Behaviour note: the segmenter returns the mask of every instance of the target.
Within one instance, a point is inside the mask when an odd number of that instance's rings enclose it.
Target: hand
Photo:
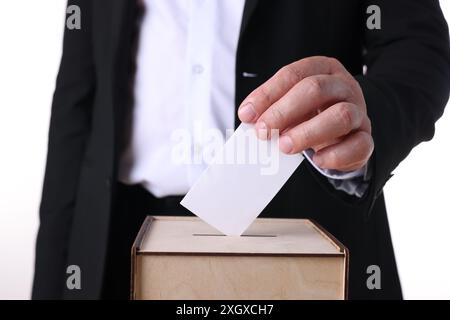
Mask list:
[[[373,152],[374,144],[371,134],[371,123],[367,113],[365,101],[362,91],[358,83],[339,61],[333,58],[321,57],[310,57],[298,61],[284,67],[270,79],[252,92],[243,102],[239,108],[238,114],[241,122],[256,123],[257,136],[261,139],[270,139],[271,130],[278,129],[280,134],[279,142],[281,151],[288,154],[298,153],[311,147],[316,151],[313,160],[320,168],[344,171],[357,170],[365,165]]]

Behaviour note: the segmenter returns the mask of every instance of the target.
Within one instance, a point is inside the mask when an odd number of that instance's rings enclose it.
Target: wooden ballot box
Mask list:
[[[347,286],[348,254],[346,248],[317,224],[309,220],[289,219],[257,219],[241,237],[225,236],[199,219],[192,217],[149,217],[145,221],[132,248],[132,276],[131,299],[256,299],[346,299]]]

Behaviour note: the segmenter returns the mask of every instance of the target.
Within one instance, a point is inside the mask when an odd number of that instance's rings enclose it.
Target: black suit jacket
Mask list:
[[[435,121],[441,116],[449,94],[450,67],[448,30],[437,0],[348,0],[344,1],[322,0],[269,1],[247,0],[237,53],[235,107],[253,90],[283,66],[304,57],[322,55],[338,58],[359,82],[363,90],[372,122],[375,151],[371,161],[373,170],[369,190],[361,200],[336,190],[306,162],[295,173],[262,214],[271,217],[309,217],[319,222],[350,249],[350,298],[401,298],[401,290],[392,247],[382,190],[392,171],[418,143],[433,138]],[[40,212],[41,223],[37,241],[34,298],[98,298],[101,290],[111,209],[114,204],[114,184],[117,168],[117,160],[122,148],[126,129],[125,116],[132,103],[130,86],[133,76],[133,54],[138,12],[135,0],[70,0],[70,4],[80,5],[82,13],[82,30],[65,31],[64,49],[53,102],[49,138],[47,166]],[[83,272],[83,290],[65,290],[66,267],[71,264],[79,265]],[[367,30],[366,25],[366,7],[372,4],[380,5],[383,24],[381,30]],[[381,266],[382,290],[368,290],[366,269],[370,265]],[[243,72],[258,73],[258,78],[242,77]],[[367,76],[362,75],[363,64],[368,66]],[[160,63],[171,63],[169,57]],[[405,225],[409,216],[404,212]]]

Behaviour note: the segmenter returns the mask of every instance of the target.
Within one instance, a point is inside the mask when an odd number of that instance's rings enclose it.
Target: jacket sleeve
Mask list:
[[[70,30],[66,28],[64,33],[63,52],[52,103],[50,126],[48,140],[48,152],[40,211],[40,226],[37,239],[36,250],[35,274],[32,297],[37,299],[60,298],[65,284],[65,278],[67,247],[74,207],[77,187],[86,142],[90,132],[90,117],[95,90],[95,76],[92,56],[91,29],[91,0],[68,0],[68,6],[77,5],[81,12],[81,29]]]
[[[449,34],[448,28],[437,0],[378,0],[363,1],[364,14],[369,5],[378,5],[381,10],[381,30],[365,30],[364,38],[366,75],[356,77],[363,90],[372,124],[375,149],[372,159],[372,173],[368,196],[369,210],[391,176],[392,172],[414,147],[421,142],[430,140],[434,134],[435,123],[442,115],[449,96],[450,74]]]

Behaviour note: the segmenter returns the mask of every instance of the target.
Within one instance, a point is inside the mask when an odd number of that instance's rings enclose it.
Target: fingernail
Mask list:
[[[259,139],[263,140],[267,140],[268,138],[268,131],[267,126],[263,121],[259,121],[255,126],[256,132]]]
[[[255,111],[252,103],[246,103],[246,104],[240,107],[238,111],[238,115],[241,121],[246,122],[250,122],[254,121],[257,115]]]
[[[294,145],[292,139],[288,136],[282,136],[279,141],[279,147],[282,152],[286,154],[288,154],[292,153]]]

